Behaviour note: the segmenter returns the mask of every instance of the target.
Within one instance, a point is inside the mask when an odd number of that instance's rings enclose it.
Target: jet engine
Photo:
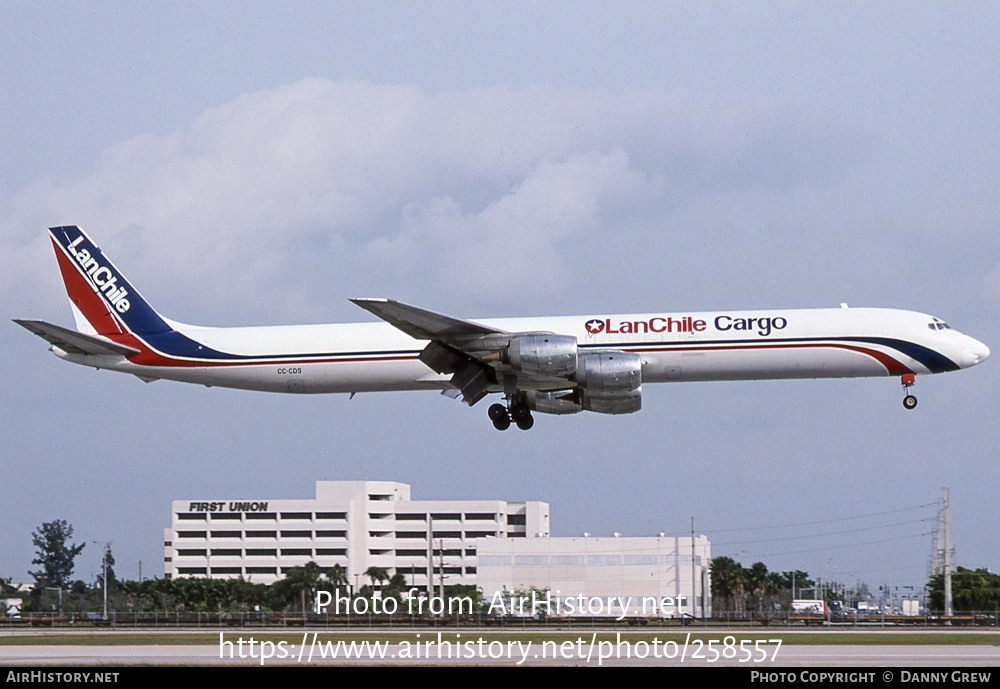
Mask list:
[[[641,408],[641,357],[636,353],[617,351],[587,352],[580,357],[580,362],[575,378],[580,390],[580,399],[583,409],[606,414],[624,414],[636,412]]]
[[[578,361],[577,339],[572,336],[549,334],[527,334],[512,339],[503,354],[503,362],[513,368],[516,372],[532,376],[570,377],[577,371]]]
[[[577,372],[573,378],[579,387],[572,390],[551,392],[529,391],[525,393],[528,407],[540,413],[557,414],[571,414],[585,410],[608,414],[623,414],[637,412],[641,407],[641,359],[638,354],[618,351],[586,352],[579,355]]]

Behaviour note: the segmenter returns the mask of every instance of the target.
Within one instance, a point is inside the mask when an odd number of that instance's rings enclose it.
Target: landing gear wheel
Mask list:
[[[488,410],[488,416],[495,424],[497,420],[506,418],[509,422],[509,416],[506,407],[501,404],[497,403],[490,406]]]
[[[502,431],[506,430],[510,427],[511,423],[510,417],[506,415],[505,409],[505,415],[501,417],[493,419],[493,424],[496,429]]]
[[[534,423],[533,417],[530,413],[526,416],[516,420],[516,424],[520,430],[526,431],[533,427]]]
[[[531,416],[529,407],[521,401],[512,405],[509,410],[510,416],[514,421],[520,421]]]
[[[904,408],[911,410],[917,407],[917,398],[909,393],[910,389],[915,383],[915,375],[912,373],[902,374],[901,380],[905,395],[903,402]]]

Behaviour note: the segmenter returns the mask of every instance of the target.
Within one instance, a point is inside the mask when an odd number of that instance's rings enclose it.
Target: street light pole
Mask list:
[[[103,620],[107,621],[108,618],[107,613],[107,559],[109,544],[105,544],[103,553],[102,554],[102,568],[103,572],[102,577],[103,599]],[[93,540],[93,544],[100,546],[101,544]]]
[[[62,588],[52,587],[44,587],[45,590],[54,590],[58,592],[58,609],[61,616],[62,612],[63,607],[62,602],[62,592],[63,592]]]

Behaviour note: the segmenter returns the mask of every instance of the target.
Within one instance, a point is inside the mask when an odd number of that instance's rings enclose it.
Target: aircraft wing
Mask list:
[[[354,298],[352,302],[365,309],[409,335],[419,340],[446,340],[481,336],[504,331],[479,324],[454,318],[388,299],[370,299]]]
[[[492,388],[496,389],[501,383],[497,370],[500,359],[499,350],[510,342],[510,333],[488,326],[447,316],[392,300],[382,299],[350,299],[353,303],[367,310],[410,336],[420,340],[430,340],[418,358],[437,373],[452,374],[451,382],[470,406],[482,399]]]
[[[43,321],[14,319],[14,322],[70,354],[82,354],[100,356],[130,356],[140,353],[140,350],[113,342],[106,339],[72,330],[48,323]]]

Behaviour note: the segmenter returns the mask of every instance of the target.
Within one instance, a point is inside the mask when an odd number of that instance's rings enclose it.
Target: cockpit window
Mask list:
[[[933,322],[928,324],[928,328],[935,330],[940,330],[951,329],[949,325],[937,318],[934,318]]]

